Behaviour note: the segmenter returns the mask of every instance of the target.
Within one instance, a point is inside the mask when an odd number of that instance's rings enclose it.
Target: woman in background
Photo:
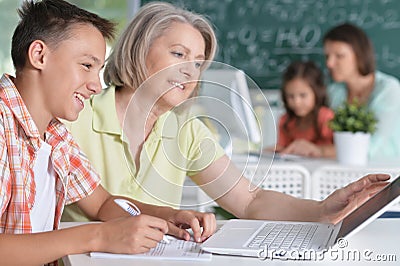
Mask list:
[[[286,112],[280,119],[279,124],[278,140],[276,148],[276,152],[285,153],[314,157],[335,157],[335,149],[333,143],[333,131],[328,127],[328,123],[334,116],[333,111],[327,107],[327,99],[323,73],[312,61],[306,62],[294,62],[289,65],[283,75],[283,79],[281,93]]]
[[[203,17],[166,3],[152,2],[142,7],[119,38],[110,56],[104,72],[105,80],[109,87],[100,94],[92,98],[80,115],[78,121],[69,127],[82,148],[103,176],[102,183],[109,191],[122,195],[128,195],[148,203],[179,207],[184,179],[188,176],[222,207],[238,218],[284,220],[337,222],[373,193],[386,177],[381,175],[370,175],[335,192],[323,201],[300,199],[282,193],[260,189],[251,184],[233,164],[205,125],[200,120],[189,115],[186,109],[177,109],[196,93],[200,76],[207,66],[207,60],[213,60],[216,48],[216,38],[211,26]],[[70,209],[65,214],[64,218],[81,219]]]
[[[394,77],[375,70],[375,61],[373,47],[371,42],[363,30],[352,24],[346,23],[330,29],[323,38],[324,50],[326,58],[326,65],[329,71],[331,77],[334,82],[328,86],[328,94],[331,101],[331,108],[336,109],[345,101],[351,102],[356,98],[360,104],[366,104],[369,109],[373,111],[378,119],[377,130],[371,137],[369,152],[370,159],[394,159],[400,157],[400,122],[399,124],[400,105],[397,100],[400,99],[400,85],[398,80]]]

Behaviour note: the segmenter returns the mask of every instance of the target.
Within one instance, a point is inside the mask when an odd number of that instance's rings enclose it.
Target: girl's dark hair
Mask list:
[[[316,134],[316,139],[313,141],[317,141],[321,137],[320,132],[321,132],[318,123],[318,115],[319,111],[322,106],[328,106],[326,87],[324,81],[324,77],[323,73],[319,67],[317,67],[315,63],[311,61],[303,62],[299,61],[295,61],[290,64],[286,69],[283,75],[282,80],[281,96],[285,107],[288,118],[284,124],[283,127],[287,134],[291,134],[288,129],[288,125],[290,121],[299,119],[296,115],[288,106],[285,90],[287,83],[297,78],[301,79],[307,82],[312,89],[315,96],[315,108],[313,109],[311,114],[313,127]]]
[[[324,45],[328,41],[337,41],[346,43],[351,46],[355,54],[358,70],[361,75],[365,76],[375,72],[375,62],[374,51],[373,46],[370,40],[364,31],[360,28],[356,26],[349,23],[344,23],[333,28],[328,31],[323,38]]]
[[[41,40],[47,43],[47,45],[55,47],[61,42],[69,37],[71,33],[71,29],[74,25],[81,24],[90,24],[97,28],[106,39],[113,39],[116,24],[95,14],[82,9],[63,0],[44,0],[40,1],[26,0],[18,10],[20,20],[14,32],[12,39],[12,43],[11,54],[14,66],[17,71],[22,69],[25,65],[27,58],[27,54],[29,47],[34,40]]]

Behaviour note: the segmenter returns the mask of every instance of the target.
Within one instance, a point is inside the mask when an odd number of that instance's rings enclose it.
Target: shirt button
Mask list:
[[[28,208],[31,209],[32,208],[32,204],[30,203],[28,203]]]

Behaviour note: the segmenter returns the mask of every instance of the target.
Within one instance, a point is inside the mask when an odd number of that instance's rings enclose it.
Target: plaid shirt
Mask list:
[[[10,76],[4,74],[0,80],[0,213],[1,217],[0,224],[0,233],[7,233],[18,234],[31,232],[30,212],[35,203],[35,187],[33,167],[35,163],[37,152],[40,148],[40,136],[37,128]],[[56,174],[56,207],[54,221],[54,229],[58,228],[64,206],[79,200],[91,194],[100,182],[100,178],[94,170],[86,157],[81,151],[64,125],[58,119],[52,119],[45,133],[47,143],[52,146],[51,158]]]

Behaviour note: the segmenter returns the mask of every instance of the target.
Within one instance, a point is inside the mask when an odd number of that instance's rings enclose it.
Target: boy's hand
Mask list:
[[[185,210],[180,210],[175,212],[168,220],[168,234],[172,235],[185,240],[190,240],[190,234],[185,229],[191,228],[193,232],[193,237],[196,242],[202,242],[214,233],[216,229],[216,220],[214,214],[210,213],[203,213],[195,211]]]
[[[117,253],[134,254],[147,252],[163,239],[163,235],[167,233],[168,229],[167,223],[165,220],[155,217],[143,214],[136,216],[126,217],[108,221],[100,224],[101,228],[99,232],[100,240],[99,244],[95,250],[99,251]]]

